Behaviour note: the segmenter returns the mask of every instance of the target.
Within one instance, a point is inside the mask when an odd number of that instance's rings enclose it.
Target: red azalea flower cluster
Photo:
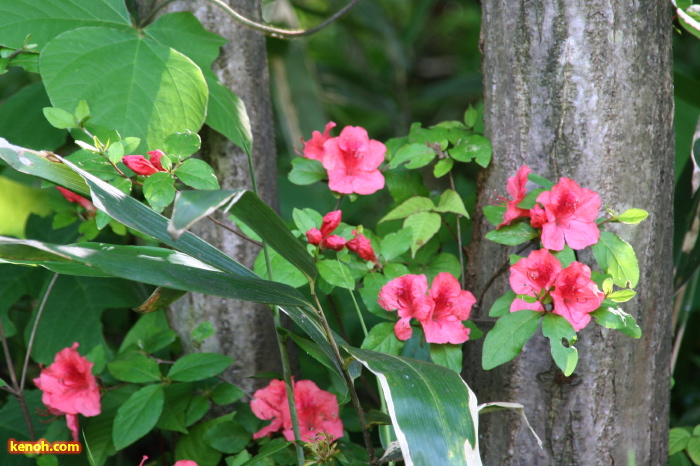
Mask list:
[[[387,283],[379,292],[378,302],[381,307],[388,311],[398,311],[400,318],[394,328],[398,340],[408,340],[412,334],[410,320],[415,317],[422,325],[427,342],[460,344],[468,340],[470,332],[461,322],[469,318],[471,308],[476,301],[471,292],[461,290],[460,284],[455,277],[448,273],[442,272],[435,278],[429,291],[425,275],[405,275],[394,279]]]
[[[161,159],[165,154],[159,150],[155,150],[146,153],[150,156],[148,160],[143,155],[127,155],[122,158],[122,162],[135,173],[138,175],[148,176],[158,172],[164,172],[168,171],[164,169],[161,164]]]
[[[57,186],[57,188],[64,198],[70,202],[76,203],[82,207],[87,211],[91,213],[96,212],[96,208],[91,201],[71,191],[60,186]]]
[[[319,389],[313,381],[304,380],[297,382],[293,382],[293,387],[302,440],[311,443],[316,441],[316,435],[320,432],[325,432],[328,438],[337,439],[343,437],[343,424],[339,417],[339,407],[336,396],[329,392]],[[284,381],[273,380],[267,387],[256,391],[250,403],[252,412],[259,418],[265,420],[272,420],[271,424],[263,428],[252,436],[255,440],[280,430],[288,441],[294,441],[294,435]]]
[[[589,267],[579,262],[574,261],[567,267],[563,269],[559,260],[546,249],[532,251],[527,258],[523,258],[510,268],[510,283],[512,288],[517,294],[531,296],[537,299],[533,304],[516,298],[511,305],[510,312],[528,309],[539,311],[545,311],[544,303],[550,295],[553,302],[553,308],[552,312],[565,317],[577,332],[585,327],[591,320],[590,313],[596,310],[601,304],[605,296],[591,279],[591,271]]]
[[[328,173],[330,189],[343,194],[371,194],[384,187],[385,180],[378,168],[385,158],[386,146],[378,141],[369,139],[367,131],[363,128],[348,126],[343,129],[338,137],[330,137],[330,130],[337,125],[333,122],[329,122],[326,126],[324,133],[314,131],[310,140],[304,142],[303,157],[320,161]]]
[[[331,249],[335,251],[339,251],[346,247],[351,251],[355,252],[363,259],[378,264],[378,260],[369,240],[362,234],[353,229],[353,239],[347,241],[341,236],[332,234],[341,222],[342,212],[339,210],[330,212],[324,216],[320,230],[315,227],[306,232],[307,239],[309,243],[326,249]]]
[[[93,364],[79,354],[76,349],[79,345],[76,341],[71,347],[61,350],[56,355],[53,363],[46,368],[43,368],[39,377],[33,380],[34,384],[43,392],[42,401],[47,407],[50,413],[56,415],[66,415],[67,424],[72,433],[73,439],[78,442],[78,413],[88,417],[99,415],[101,411],[100,391],[95,378],[91,372]]]
[[[566,242],[572,249],[579,250],[597,243],[600,236],[600,232],[596,223],[596,219],[601,206],[601,200],[599,195],[590,189],[582,188],[573,180],[563,177],[551,190],[540,193],[536,200],[537,204],[531,210],[519,208],[518,204],[523,200],[526,194],[525,186],[530,169],[526,166],[522,166],[514,177],[509,178],[507,184],[507,191],[514,200],[506,202],[506,210],[503,221],[497,228],[508,225],[517,218],[529,216],[532,227],[542,229],[541,241],[544,248],[559,251],[564,248]]]

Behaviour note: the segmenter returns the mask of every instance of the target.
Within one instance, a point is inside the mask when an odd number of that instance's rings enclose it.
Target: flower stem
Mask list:
[[[352,401],[353,405],[358,417],[363,435],[363,437],[370,461],[370,464],[374,466],[379,463],[375,455],[370,433],[365,420],[364,413],[361,406],[359,398],[355,390],[352,378],[348,370],[345,366],[344,361],[341,355],[337,344],[323,312],[317,295],[314,286],[311,282],[311,293],[316,303],[315,311],[321,322],[328,341],[336,357],[338,363],[342,369],[342,373]]]
[[[272,306],[275,334],[278,345],[283,371],[283,377],[285,381],[287,397],[295,440],[295,446],[297,457],[298,465],[303,466],[305,462],[304,452],[295,400],[289,355],[286,346],[286,337],[284,337],[276,330],[282,327],[279,306]],[[244,150],[247,156],[253,191],[258,195],[258,190],[252,158],[252,153],[249,146],[245,144]],[[269,280],[273,280],[273,274],[268,245],[264,242],[262,243],[268,278]]]

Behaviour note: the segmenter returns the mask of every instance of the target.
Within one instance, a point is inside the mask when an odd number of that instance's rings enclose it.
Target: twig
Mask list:
[[[491,286],[494,282],[500,275],[506,271],[509,266],[510,262],[508,259],[489,280],[487,283],[478,300],[479,306],[481,306],[481,303],[485,295]],[[535,240],[531,240],[516,251],[516,255],[528,248],[535,244]]]
[[[206,217],[219,226],[234,234],[247,241],[260,247],[263,247],[263,243],[257,241],[245,235],[226,225],[210,215]]]
[[[284,29],[256,22],[243,16],[221,0],[206,0],[213,3],[222,9],[235,20],[247,27],[278,39],[292,39],[310,36],[323,29],[340,18],[353,8],[360,0],[352,0],[347,5],[331,16],[316,26],[308,29]],[[157,13],[163,8],[176,0],[166,0],[151,11],[149,15],[140,22],[139,26],[143,27],[150,22]]]
[[[19,389],[19,385],[16,376],[13,362],[9,352],[9,348],[1,319],[0,320],[0,337],[5,355],[8,368],[13,386],[14,392],[12,392],[17,399],[19,403],[29,431],[30,440],[34,441],[36,440],[36,436],[23,393]]]
[[[463,290],[465,287],[465,273],[464,254],[462,248],[461,228],[460,223],[460,219],[461,215],[456,213],[456,219],[457,237],[459,256],[461,271],[460,278],[461,276],[461,286]],[[451,171],[449,173],[449,179],[450,185],[452,190],[456,193],[455,185],[453,175]]]

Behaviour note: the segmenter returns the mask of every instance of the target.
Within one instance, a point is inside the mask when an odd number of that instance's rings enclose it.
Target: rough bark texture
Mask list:
[[[273,207],[277,204],[276,165],[272,113],[269,95],[269,80],[264,36],[238,24],[212,3],[201,0],[172,3],[167,11],[191,11],[207,29],[228,40],[213,68],[219,79],[243,100],[250,119],[253,132],[253,157],[260,196]],[[217,335],[205,341],[199,351],[219,352],[233,357],[236,361],[228,374],[230,380],[250,391],[266,381],[246,378],[263,371],[281,371],[271,312],[268,306],[190,293],[172,305],[169,317],[171,324],[183,341],[186,351],[194,351],[190,338],[191,330],[204,321],[213,322]],[[201,156],[213,166],[223,189],[252,188],[246,154],[216,131],[208,129],[202,134],[203,142]],[[258,247],[245,241],[210,222],[203,221],[193,226],[192,231],[246,266],[251,267],[259,251]],[[229,5],[250,18],[260,18],[260,0],[228,0]]]
[[[639,341],[593,324],[579,332],[579,364],[574,374],[566,379],[553,363],[547,340],[538,332],[515,360],[487,373],[481,369],[481,342],[467,345],[465,377],[481,402],[516,401],[524,404],[529,421],[545,443],[543,451],[513,413],[488,414],[481,418],[480,442],[485,465],[627,465],[631,454],[639,465],[666,465],[670,376],[672,280],[673,110],[671,36],[671,11],[667,3],[557,0],[484,0],[482,29],[486,131],[494,146],[494,162],[482,176],[477,211],[487,204],[494,191],[505,196],[506,180],[523,164],[554,181],[565,175],[600,193],[604,202],[621,212],[631,207],[644,208],[651,216],[639,226],[624,226],[615,230],[636,249],[641,271],[637,297],[622,307],[636,318],[644,334]],[[516,251],[481,239],[492,227],[478,216],[467,269],[470,288],[479,298],[492,274],[507,261],[507,255]],[[508,289],[507,272],[488,290],[476,317],[487,320],[491,303]],[[578,257],[594,266],[592,254],[586,251]],[[493,323],[482,324],[487,332]]]

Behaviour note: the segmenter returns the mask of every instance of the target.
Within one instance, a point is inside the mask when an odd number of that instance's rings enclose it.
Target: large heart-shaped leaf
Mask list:
[[[48,94],[54,106],[72,112],[80,100],[86,100],[93,114],[92,123],[115,129],[123,136],[139,137],[142,141],[140,148],[149,150],[161,148],[166,135],[187,130],[197,132],[204,122],[208,96],[207,84],[199,67],[181,53],[131,32],[97,27],[76,29],[57,36],[44,47],[40,59],[41,74]]]
[[[13,0],[0,3],[0,29],[2,33],[0,44],[15,49],[22,47],[27,36],[31,34],[30,42],[38,44],[39,50],[51,39],[64,32],[81,27],[100,26],[125,30],[131,28],[131,21],[124,0],[91,0],[87,2],[83,0]]]

